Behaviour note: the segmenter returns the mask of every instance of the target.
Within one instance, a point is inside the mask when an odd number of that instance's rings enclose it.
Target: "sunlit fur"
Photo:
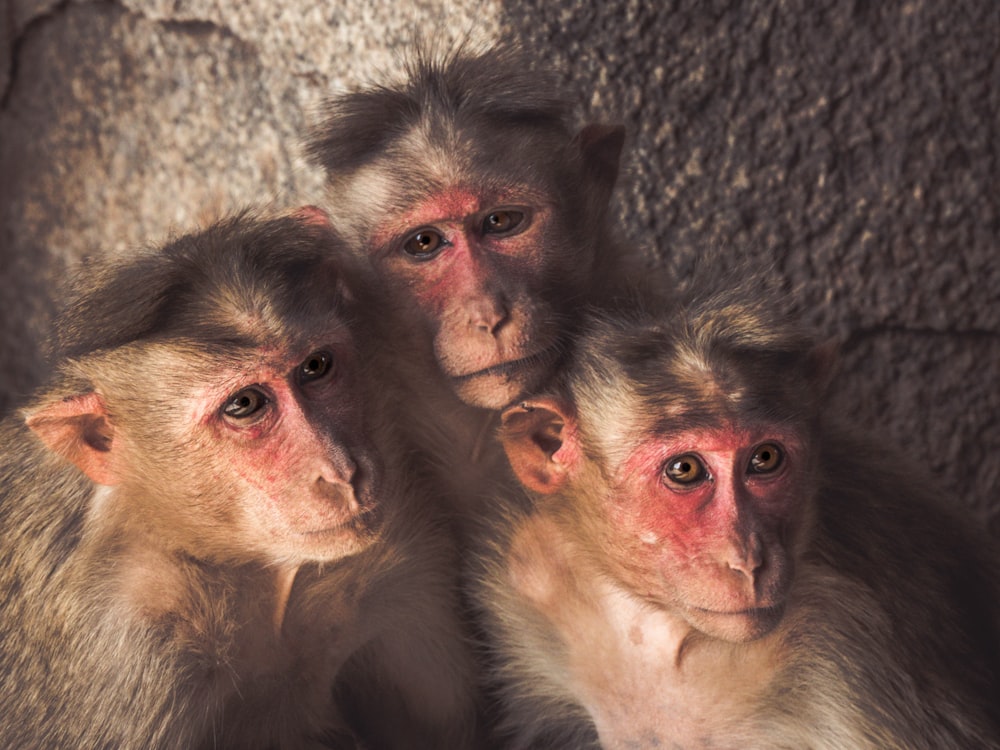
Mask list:
[[[339,244],[329,227],[294,217],[263,219],[245,214],[121,261],[101,261],[83,270],[60,320],[50,382],[0,428],[0,745],[5,747],[248,748],[355,747],[356,734],[375,747],[412,748],[471,747],[475,725],[472,671],[456,612],[454,552],[426,490],[398,467],[389,411],[350,352],[352,320],[335,261]],[[300,430],[286,434],[270,460],[252,453],[253,431],[228,428],[219,412],[231,389],[289,372],[318,346],[332,341],[343,360],[322,399],[301,385],[273,428],[301,412]],[[351,480],[359,504],[374,502],[378,516],[346,527],[328,544],[298,542],[287,530],[324,514],[321,497],[337,502]],[[342,474],[343,487],[314,498],[309,467],[293,471],[309,450]],[[246,477],[263,483],[304,481],[280,497],[252,491]],[[63,456],[110,483],[98,487]],[[81,425],[59,416],[82,403]],[[53,431],[52,420],[65,426],[66,440]]]
[[[741,748],[794,750],[1000,748],[1000,630],[997,562],[988,545],[960,516],[959,502],[876,440],[844,428],[826,407],[832,353],[761,301],[757,278],[745,283],[719,292],[702,282],[680,298],[590,320],[560,384],[551,392],[569,410],[559,440],[532,460],[569,474],[564,486],[550,494],[508,493],[496,498],[498,509],[482,526],[486,549],[476,594],[493,648],[495,689],[506,716],[502,731],[511,747],[599,747],[616,748]],[[810,458],[798,488],[801,517],[787,542],[795,574],[780,623],[761,638],[733,641],[703,633],[665,600],[648,594],[656,571],[639,569],[643,540],[624,538],[614,519],[643,478],[621,478],[620,465],[638,444],[682,431],[709,432],[720,424],[793,426],[805,437]],[[708,579],[688,581],[694,591]]]

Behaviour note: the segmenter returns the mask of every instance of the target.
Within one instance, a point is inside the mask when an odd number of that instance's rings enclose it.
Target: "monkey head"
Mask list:
[[[512,467],[525,487],[541,495],[553,495],[575,514],[588,549],[596,550],[606,573],[640,598],[675,615],[693,629],[714,638],[737,642],[761,638],[779,623],[792,588],[796,562],[810,533],[817,486],[814,437],[821,381],[831,353],[789,331],[782,333],[765,317],[718,302],[699,308],[677,309],[661,317],[595,321],[582,337],[560,394],[529,399],[504,413],[502,439]]]
[[[345,318],[345,294],[333,257],[337,239],[318,213],[299,214],[268,220],[240,216],[136,258],[97,264],[84,274],[60,327],[63,384],[55,397],[28,410],[27,423],[45,443],[77,465],[95,484],[110,488],[93,512],[123,514],[173,548],[213,559],[293,564],[334,559],[358,551],[371,542],[378,527],[379,457],[369,440],[352,339]]]
[[[328,170],[330,203],[338,207],[338,223],[357,244],[383,291],[383,308],[391,308],[402,332],[427,344],[439,373],[464,403],[498,410],[551,374],[580,301],[609,279],[602,270],[612,254],[605,224],[624,136],[621,126],[588,125],[574,135],[567,123],[570,106],[552,93],[555,87],[547,75],[534,72],[518,49],[497,49],[476,55],[460,51],[442,60],[420,55],[409,65],[409,78],[398,87],[376,87],[331,100],[325,122],[315,131],[309,146],[312,156]]]

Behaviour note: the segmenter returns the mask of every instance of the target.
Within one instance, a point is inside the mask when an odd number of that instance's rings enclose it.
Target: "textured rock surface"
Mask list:
[[[302,159],[297,139],[322,96],[394,69],[394,54],[412,40],[520,38],[545,62],[563,67],[567,89],[579,94],[581,118],[625,121],[631,132],[628,161],[618,198],[624,231],[651,259],[684,269],[705,247],[775,263],[802,316],[844,342],[841,407],[904,447],[1000,535],[1000,4],[993,0],[785,1],[493,0],[310,3],[303,0],[123,0],[119,2],[0,1],[0,410],[33,382],[50,312],[52,285],[71,263],[97,252],[125,252],[249,202],[293,203],[316,195],[320,178]]]

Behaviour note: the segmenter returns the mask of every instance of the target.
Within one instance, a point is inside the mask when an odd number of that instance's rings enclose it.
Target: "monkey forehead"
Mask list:
[[[815,415],[817,406],[814,380],[810,376],[808,350],[777,344],[746,342],[739,331],[722,330],[673,312],[657,320],[597,320],[588,324],[578,341],[576,361],[568,377],[575,388],[586,392],[586,400],[601,403],[606,410],[615,399],[614,394],[628,394],[626,413],[645,423],[659,423],[665,429],[688,425],[710,426],[720,419],[755,419],[770,423],[810,419]]]
[[[311,340],[351,340],[349,321],[340,306],[337,289],[318,289],[307,296],[328,296],[329,305],[313,299],[298,306],[285,304],[279,307],[267,298],[252,300],[237,298],[227,301],[224,291],[216,301],[214,310],[204,316],[198,327],[190,331],[191,338],[204,342],[219,350],[232,346],[238,351],[270,350],[275,351],[291,351],[308,347]],[[306,291],[288,289],[289,303]]]
[[[662,363],[658,371],[647,372],[639,380],[619,363],[612,360],[583,373],[576,372],[572,398],[576,404],[584,442],[591,451],[605,457],[611,464],[619,465],[642,445],[657,445],[660,452],[673,436],[696,435],[720,445],[733,442],[739,436],[752,441],[754,435],[768,434],[790,440],[811,427],[801,400],[783,392],[768,393],[762,389],[717,382],[709,370],[700,369],[679,373],[671,367],[677,362]],[[685,450],[679,443],[675,446],[678,453]]]
[[[347,226],[350,232],[370,235],[382,229],[388,216],[394,228],[408,225],[399,218],[401,212],[433,218],[452,218],[503,203],[539,205],[557,195],[555,187],[556,170],[541,164],[551,153],[532,159],[512,158],[518,152],[513,146],[508,151],[500,148],[484,151],[479,143],[469,143],[459,139],[449,143],[429,140],[418,128],[399,138],[385,153],[362,166],[343,174],[331,174],[329,178],[331,206],[339,227]],[[459,205],[420,209],[421,205],[436,196],[447,201],[452,195]],[[463,197],[476,197],[479,204],[464,203]]]
[[[354,355],[353,343],[349,331],[341,324],[336,322],[325,331],[314,330],[301,337],[266,341],[237,338],[209,341],[199,338],[174,338],[134,342],[71,363],[70,368],[77,376],[90,381],[113,398],[115,394],[131,394],[139,400],[161,394],[164,401],[169,401],[175,396],[214,389],[224,393],[253,384],[283,379],[312,354],[320,350],[330,350],[337,358],[352,360]]]
[[[805,433],[795,425],[784,423],[751,422],[720,420],[715,425],[662,430],[653,428],[637,441],[640,447],[634,455],[669,457],[687,453],[710,454],[743,453],[764,443],[774,441],[792,450],[799,449],[806,441]]]

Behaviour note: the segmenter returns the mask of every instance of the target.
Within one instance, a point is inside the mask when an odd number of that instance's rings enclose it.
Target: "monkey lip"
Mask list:
[[[695,607],[696,610],[702,613],[713,616],[732,617],[741,617],[764,618],[780,617],[784,610],[784,604],[778,604],[765,607],[754,607],[741,610],[725,611],[714,610],[700,607]]]
[[[336,536],[346,534],[360,534],[373,533],[381,527],[383,518],[380,505],[376,503],[369,503],[360,508],[356,512],[328,526],[297,532],[302,538],[314,540],[329,536]]]
[[[326,551],[319,554],[321,558],[327,558],[327,545],[334,544],[334,557],[364,548],[377,539],[382,525],[382,515],[375,507],[363,511],[340,523],[336,523],[327,527],[298,532],[296,536],[305,548],[314,548],[319,545],[318,549]]]
[[[785,607],[784,602],[764,607],[753,607],[741,610],[721,611],[693,606],[692,611],[697,615],[696,620],[702,623],[699,628],[706,632],[712,632],[716,637],[739,642],[760,638],[774,630],[783,618]]]
[[[461,383],[480,377],[501,376],[510,377],[528,369],[532,369],[553,363],[558,355],[558,347],[550,347],[518,359],[510,360],[475,371],[469,373],[451,376],[452,380]]]

